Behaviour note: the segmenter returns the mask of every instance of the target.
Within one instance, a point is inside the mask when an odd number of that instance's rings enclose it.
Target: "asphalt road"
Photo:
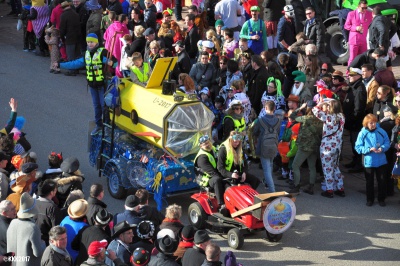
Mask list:
[[[399,265],[400,251],[399,245],[400,231],[399,192],[393,197],[387,198],[387,207],[383,208],[376,205],[372,207],[365,207],[365,182],[361,175],[345,175],[346,197],[329,199],[321,197],[319,188],[314,196],[302,193],[298,196],[296,201],[297,213],[293,226],[286,232],[279,243],[266,242],[264,231],[247,236],[242,250],[235,252],[239,262],[245,265],[305,265],[316,264],[339,265]],[[40,168],[44,171],[47,167],[47,156],[51,151],[62,152],[64,157],[75,156],[81,161],[81,171],[85,174],[86,180],[84,186],[87,195],[90,185],[96,181],[106,185],[106,178],[97,178],[97,172],[89,166],[87,149],[88,137],[88,123],[93,117],[93,110],[90,95],[86,89],[85,76],[68,77],[61,74],[49,74],[49,58],[38,57],[22,51],[22,32],[17,32],[15,27],[18,20],[4,16],[9,10],[3,2],[0,6],[0,107],[1,123],[6,123],[10,110],[8,102],[11,97],[18,99],[18,114],[26,118],[25,131],[34,151],[38,154]],[[187,222],[187,207],[192,201],[188,195],[169,198],[169,203],[176,203],[182,205],[184,212],[183,222]],[[123,201],[113,199],[106,193],[105,200],[111,212],[115,213],[123,210]],[[222,247],[223,255],[229,249],[225,237],[213,234],[213,240]],[[288,190],[286,183],[282,181],[277,181],[277,190]],[[261,172],[254,166],[253,173],[261,178]],[[259,187],[259,193],[265,193],[264,188]],[[303,171],[303,177],[307,179],[307,173]],[[344,154],[344,160],[349,159],[348,155]]]

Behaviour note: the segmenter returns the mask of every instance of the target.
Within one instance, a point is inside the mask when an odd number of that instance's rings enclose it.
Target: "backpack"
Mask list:
[[[273,157],[277,154],[278,138],[277,130],[280,119],[273,125],[266,123],[261,119],[259,119],[260,123],[264,130],[264,133],[261,140],[262,153],[267,155],[272,158]]]
[[[104,95],[105,95],[104,101],[107,107],[108,106],[110,108],[115,108],[120,106],[120,93],[119,86],[120,82],[118,77],[114,76],[109,84],[106,91]]]

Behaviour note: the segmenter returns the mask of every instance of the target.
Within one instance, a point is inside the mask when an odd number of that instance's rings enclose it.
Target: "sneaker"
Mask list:
[[[333,192],[335,193],[333,194],[340,196],[341,197],[345,197],[345,193],[344,190],[338,190]]]
[[[100,127],[95,127],[91,133],[92,136],[97,134],[101,132],[102,128]]]
[[[321,196],[329,198],[333,198],[333,193],[332,192],[324,191],[321,193]]]

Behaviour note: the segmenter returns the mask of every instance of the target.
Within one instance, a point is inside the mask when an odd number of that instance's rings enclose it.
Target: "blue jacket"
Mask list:
[[[364,155],[364,167],[368,168],[381,166],[387,163],[385,152],[390,148],[390,142],[387,133],[377,124],[375,131],[370,131],[364,127],[361,130],[357,138],[355,145],[355,150],[360,154]],[[374,147],[376,148],[379,146],[383,151],[380,153],[371,152],[370,149]]]
[[[289,46],[293,44],[296,40],[295,35],[296,37],[295,24],[294,19],[290,19],[292,23],[288,22],[285,17],[286,16],[282,16],[279,21],[277,27],[277,33],[278,41],[279,45],[283,48],[283,47],[280,43],[283,39]]]

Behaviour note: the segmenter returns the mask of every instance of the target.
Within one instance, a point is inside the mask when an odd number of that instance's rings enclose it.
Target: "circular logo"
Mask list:
[[[263,220],[264,226],[269,233],[276,234],[280,234],[286,231],[292,224],[295,218],[296,214],[296,208],[294,202],[290,198],[286,197],[281,197],[273,200],[266,208],[263,216]]]

